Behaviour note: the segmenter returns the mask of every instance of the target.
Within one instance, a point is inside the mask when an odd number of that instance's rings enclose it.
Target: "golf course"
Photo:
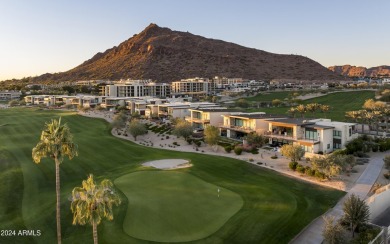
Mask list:
[[[67,123],[74,137],[74,141],[78,146],[79,155],[71,160],[65,159],[60,168],[61,184],[61,218],[63,243],[93,243],[91,226],[72,225],[72,214],[70,208],[70,197],[73,188],[79,185],[92,173],[96,180],[108,179],[112,181],[120,195],[122,202],[118,207],[114,207],[114,221],[103,221],[98,227],[99,242],[104,243],[251,243],[287,243],[309,223],[333,206],[346,193],[339,191],[300,181],[260,167],[235,159],[195,153],[178,152],[141,146],[126,140],[119,139],[111,135],[111,125],[104,120],[84,117],[70,111],[44,110],[33,108],[0,109],[0,228],[4,230],[40,230],[40,236],[1,236],[0,243],[56,243],[56,216],[55,165],[52,159],[44,158],[39,165],[34,163],[31,156],[32,149],[38,142],[45,122],[62,117],[62,123]],[[145,162],[161,159],[185,159],[191,163],[192,167],[170,170],[164,170],[142,166]]]
[[[346,111],[358,110],[362,109],[364,102],[368,99],[372,99],[376,96],[374,91],[360,90],[362,91],[356,91],[340,92],[330,93],[326,95],[318,97],[305,100],[302,101],[302,104],[317,103],[330,106],[330,111],[325,114],[319,111],[312,113],[306,113],[304,117],[311,118],[322,118],[326,117],[336,121],[346,121],[345,114]],[[279,99],[283,101],[291,92],[282,91],[284,92],[275,92],[267,94],[259,94],[253,97],[245,99],[251,102],[270,101],[274,99]],[[265,112],[268,114],[282,114],[287,115],[287,112],[290,107],[286,106],[282,106],[278,107],[270,107],[254,108],[248,109],[248,112],[254,112],[258,111]],[[295,116],[300,118],[300,115]]]

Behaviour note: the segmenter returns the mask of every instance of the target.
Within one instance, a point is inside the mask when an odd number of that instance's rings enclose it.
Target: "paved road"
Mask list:
[[[383,159],[386,153],[376,153],[371,155],[369,162],[365,170],[362,174],[358,179],[355,184],[341,200],[337,203],[335,207],[324,214],[324,215],[329,216],[333,216],[337,219],[341,217],[343,213],[342,209],[344,201],[352,194],[358,195],[361,199],[365,199],[370,190],[377,179],[380,173],[384,163]],[[316,219],[310,224],[289,243],[293,244],[319,244],[323,242],[322,232],[324,224],[322,217]]]

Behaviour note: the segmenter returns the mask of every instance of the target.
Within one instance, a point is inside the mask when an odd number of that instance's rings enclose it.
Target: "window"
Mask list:
[[[333,137],[341,137],[342,136],[342,132],[341,131],[333,130]]]
[[[341,144],[339,143],[333,143],[333,148],[336,149],[341,149]]]
[[[349,128],[349,137],[351,137],[352,133],[352,128]]]
[[[305,130],[305,139],[316,140],[317,140],[317,131],[315,130]]]
[[[307,152],[312,153],[312,148],[314,147],[310,146],[304,146],[304,151]]]
[[[327,149],[330,149],[330,144],[327,144]]]
[[[234,125],[237,126],[241,126],[242,128],[243,124],[243,120],[239,119],[234,119]]]

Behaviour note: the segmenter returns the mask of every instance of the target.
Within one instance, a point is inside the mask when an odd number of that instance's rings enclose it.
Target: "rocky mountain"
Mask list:
[[[331,70],[337,74],[348,77],[390,77],[390,66],[381,66],[368,68],[359,66],[344,65],[342,66],[332,66],[327,69]]]
[[[98,53],[80,65],[66,72],[51,74],[46,74],[34,78],[34,82],[45,81],[70,81],[90,79],[109,79],[114,80],[123,78],[140,79],[152,79],[161,82],[167,82],[182,79],[182,78],[224,76],[229,77],[240,77],[250,79],[262,79],[267,80],[284,78],[306,80],[342,80],[341,76],[332,72],[318,63],[306,57],[295,55],[286,55],[270,53],[265,51],[245,47],[224,41],[211,39],[185,32],[173,31],[167,28],[163,28],[151,23],[147,28],[119,45],[107,50],[102,53]]]

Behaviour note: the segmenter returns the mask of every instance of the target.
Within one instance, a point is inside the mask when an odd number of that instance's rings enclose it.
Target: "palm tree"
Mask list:
[[[317,109],[318,108],[318,104],[316,103],[309,103],[311,104],[307,104],[306,107],[306,111],[311,112],[313,115],[314,113]]]
[[[303,116],[301,117],[304,118],[304,115],[306,111],[306,107],[305,106],[301,104],[302,105],[299,105],[294,109]]]
[[[121,202],[119,195],[114,191],[113,183],[109,180],[105,179],[99,184],[95,184],[92,173],[87,180],[83,180],[81,187],[75,187],[72,192],[72,197],[71,210],[73,214],[73,224],[76,225],[77,224],[84,225],[87,223],[91,224],[93,228],[93,233],[94,243],[97,244],[98,242],[97,225],[99,225],[102,219],[105,218],[109,220],[113,220],[113,213],[112,209],[113,205],[118,206]]]
[[[330,106],[328,105],[319,105],[319,110],[320,108],[321,112],[325,114],[325,119],[326,117],[326,113],[330,110]]]
[[[294,117],[294,119],[297,111],[294,107],[291,107],[287,112],[289,115],[290,113],[290,116]]]
[[[40,140],[37,144],[32,150],[32,157],[35,163],[40,163],[41,159],[45,157],[49,157],[53,159],[55,163],[56,181],[56,207],[57,229],[57,239],[59,244],[61,243],[61,234],[60,211],[60,174],[59,169],[60,165],[63,161],[64,157],[68,157],[70,160],[74,157],[78,155],[77,149],[77,145],[73,143],[73,137],[67,124],[61,125],[61,118],[58,120],[53,119],[50,123],[46,123],[44,129],[41,134]]]

